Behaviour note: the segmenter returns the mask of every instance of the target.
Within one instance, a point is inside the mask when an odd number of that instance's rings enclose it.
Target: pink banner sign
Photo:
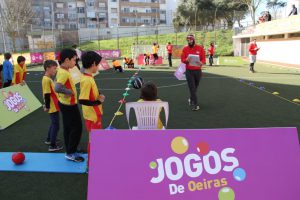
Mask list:
[[[31,61],[31,63],[43,63],[43,53],[30,53]]]
[[[88,200],[97,200],[101,199],[110,200],[194,200],[198,199],[215,200],[296,200],[300,199],[299,187],[300,183],[300,152],[297,128],[257,128],[255,129],[228,129],[194,130],[166,130],[148,131],[114,130],[110,131],[100,130],[93,130],[91,137],[91,149],[88,186]]]
[[[102,57],[106,59],[111,58],[117,58],[121,57],[121,51],[119,50],[97,50],[96,52],[102,56]]]
[[[99,71],[107,70],[111,68],[110,67],[106,60],[103,58],[100,63],[99,67],[98,68]]]
[[[138,57],[138,65],[145,65],[145,58],[143,54],[140,54]],[[162,56],[159,56],[157,62],[156,60],[156,65],[161,65],[163,62]],[[154,60],[154,58],[152,54],[151,53],[149,61],[150,65],[152,65]]]

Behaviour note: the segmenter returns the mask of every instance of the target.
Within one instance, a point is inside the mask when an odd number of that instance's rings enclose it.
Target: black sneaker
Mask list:
[[[48,151],[51,152],[58,151],[63,149],[63,147],[58,145],[54,145],[56,146],[49,146],[49,147]]]
[[[51,145],[51,142],[47,140],[43,142],[45,143],[43,144],[50,145]],[[56,139],[56,143],[60,143],[62,141],[60,139]]]
[[[67,159],[74,162],[84,162],[84,158],[76,154],[66,154],[65,157]]]
[[[192,109],[192,111],[196,111],[200,110],[200,106],[199,105],[195,105]]]

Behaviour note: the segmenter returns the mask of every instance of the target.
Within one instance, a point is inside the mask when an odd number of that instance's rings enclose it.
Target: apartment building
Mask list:
[[[108,5],[107,0],[49,0],[33,0],[32,7],[35,11],[36,15],[33,20],[33,28],[53,29],[62,30],[74,30],[82,28],[98,28],[108,27]]]

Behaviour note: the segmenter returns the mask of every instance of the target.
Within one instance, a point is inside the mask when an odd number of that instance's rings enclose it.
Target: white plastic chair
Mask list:
[[[168,121],[169,111],[169,106],[168,102],[154,101],[146,101],[144,102],[130,102],[126,103],[126,115],[128,123],[130,129],[135,130],[157,130],[158,128],[158,122],[160,114],[163,108],[165,112],[165,127],[162,129],[166,129]],[[137,127],[133,126],[131,129],[130,125],[130,121],[129,119],[131,108],[133,108],[134,109],[137,121]]]

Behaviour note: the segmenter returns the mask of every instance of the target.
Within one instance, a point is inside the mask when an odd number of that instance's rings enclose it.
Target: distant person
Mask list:
[[[150,53],[148,52],[144,54],[144,61],[145,65],[149,65],[150,63]]]
[[[118,69],[119,72],[123,72],[123,69],[120,63],[118,62],[120,61],[118,61],[114,59],[113,58],[112,63],[113,67],[116,72]]]
[[[3,66],[4,65],[0,64],[0,90],[2,87],[3,81],[2,78],[2,74]]]
[[[5,53],[4,55],[5,61],[3,63],[3,88],[11,86],[12,81],[13,77],[13,66],[11,62],[10,61],[11,57],[12,57],[10,53]]]
[[[15,65],[14,66],[14,71],[13,84],[21,84],[19,83],[23,84],[25,82],[27,70],[25,62],[26,61],[25,57],[21,56],[18,56],[17,60],[17,64]]]
[[[76,60],[76,67],[80,70],[79,60],[81,60],[82,51],[81,51],[77,45],[74,45],[72,46],[76,52],[77,57]]]
[[[272,17],[269,11],[267,11],[266,15],[267,21],[271,21],[272,19]]]
[[[292,9],[288,16],[295,15],[297,15],[297,9],[295,5],[293,3],[292,8]]]
[[[212,66],[212,65],[214,62],[213,63],[213,58],[215,51],[214,43],[210,43],[210,47],[208,49],[209,61],[209,65]]]
[[[154,57],[153,64],[154,65],[155,65],[157,60],[158,60],[159,56],[158,58],[158,53],[159,45],[157,43],[153,43],[152,49],[153,59]]]
[[[172,42],[168,42],[167,46],[166,47],[167,52],[168,56],[169,67],[172,67],[172,51],[173,47],[171,43]]]
[[[249,45],[249,61],[250,59],[249,69],[251,73],[255,73],[254,67],[255,61],[256,63],[256,59],[257,51],[261,48],[258,48],[256,43],[256,39],[253,39],[251,43]]]

